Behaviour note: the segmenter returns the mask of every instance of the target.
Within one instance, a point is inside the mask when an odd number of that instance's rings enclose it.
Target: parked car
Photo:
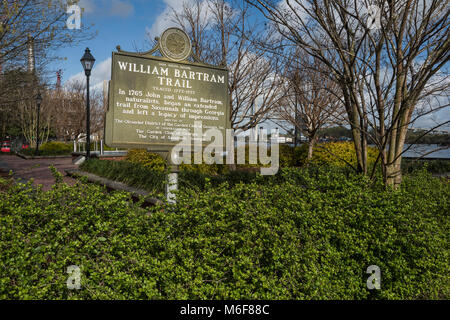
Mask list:
[[[4,141],[5,142],[2,142],[0,151],[3,153],[10,153],[11,151],[11,144],[8,140],[8,142]]]

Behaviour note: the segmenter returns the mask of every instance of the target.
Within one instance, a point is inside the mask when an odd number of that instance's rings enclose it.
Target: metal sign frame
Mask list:
[[[144,59],[149,62],[166,63],[172,66],[189,67],[200,68],[213,71],[215,70],[224,72],[225,76],[224,91],[221,98],[224,98],[224,105],[222,110],[225,114],[224,131],[231,127],[230,114],[231,110],[228,91],[228,70],[223,66],[216,66],[201,62],[190,49],[190,57],[195,61],[193,62],[186,60],[179,61],[171,59],[168,57],[152,55],[159,50],[162,54],[160,39],[157,38],[158,42],[154,48],[146,52],[141,53],[135,52],[129,52],[121,50],[120,46],[117,46],[117,52],[112,52],[111,77],[108,88],[108,100],[105,121],[105,143],[109,146],[119,148],[140,148],[155,152],[167,154],[171,150],[173,146],[180,142],[168,143],[155,143],[157,142],[146,143],[127,141],[119,141],[114,139],[114,133],[115,119],[114,112],[117,93],[113,93],[116,84],[112,82],[115,80],[118,67],[114,64],[118,57],[124,57],[128,59],[139,58],[136,60]],[[176,29],[177,28],[171,28],[167,30]],[[191,46],[190,41],[188,46]]]

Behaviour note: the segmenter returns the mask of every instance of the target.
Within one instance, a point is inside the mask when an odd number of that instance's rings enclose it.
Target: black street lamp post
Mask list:
[[[36,129],[36,144],[35,155],[37,156],[39,153],[39,137],[40,133],[39,131],[40,127],[39,122],[40,124],[40,106],[42,101],[42,97],[40,93],[39,91],[36,97],[37,109],[37,118]]]
[[[89,48],[86,48],[85,52],[83,56],[80,60],[85,72],[85,74],[87,78],[87,100],[86,105],[87,103],[86,110],[86,159],[90,159],[90,110],[89,87],[89,79],[91,72],[92,69],[95,62],[95,59],[90,52]]]

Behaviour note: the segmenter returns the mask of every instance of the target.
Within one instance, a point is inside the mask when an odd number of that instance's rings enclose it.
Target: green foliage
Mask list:
[[[271,153],[271,149],[266,150],[266,147],[257,146],[254,151],[257,153],[255,155],[256,159],[256,163],[250,163],[250,147],[248,144],[244,146],[245,152],[245,163],[243,164],[237,164],[237,168],[245,168],[266,167],[271,165],[264,165],[260,162],[260,158],[259,154],[262,153],[260,154],[266,155],[270,157]],[[238,148],[235,148],[234,157],[235,159],[235,163],[238,163],[237,159],[238,155]]]
[[[166,173],[149,169],[138,163],[132,163],[128,161],[115,161],[107,160],[91,159],[84,162],[79,168],[83,170],[112,180],[123,182],[131,186],[144,189],[150,192],[163,193],[166,179]],[[240,170],[227,172],[221,175],[204,173],[194,167],[192,168],[187,166],[182,168],[179,174],[179,180],[180,188],[196,188],[203,190],[206,186],[208,180],[212,186],[217,186],[226,181],[233,185],[240,182],[248,183],[255,180],[257,176],[255,172],[251,172]]]
[[[52,165],[49,167],[52,174],[55,180],[56,185],[57,184],[62,182],[63,180],[63,175]]]
[[[135,187],[144,189],[150,192],[160,193],[164,192],[165,180],[165,173],[158,170],[149,169],[150,166],[145,167],[139,163],[135,163],[128,161],[117,161],[93,159],[84,162],[79,168],[83,170],[109,179],[119,181]]]
[[[231,186],[240,183],[249,183],[258,180],[259,176],[256,172],[249,171],[242,169],[237,170],[229,171],[221,175],[212,175],[194,170],[182,170],[179,174],[179,187],[182,189],[190,189],[194,188],[202,191],[208,188],[213,187],[217,187],[222,184],[226,182]]]
[[[349,129],[343,126],[336,126],[334,127],[324,128],[320,130],[318,136],[321,137],[326,137],[330,138],[337,139],[344,137],[349,138],[353,138],[352,131]]]
[[[202,174],[211,175],[215,175],[222,174],[228,172],[228,167],[226,166],[228,165],[212,163],[214,164],[204,164],[206,163],[198,164],[188,164],[182,163],[180,166],[180,170],[183,171],[196,172]]]
[[[357,161],[355,149],[353,142],[330,142],[326,143],[321,143],[316,146],[313,151],[313,156],[311,162],[316,165],[323,165],[344,167],[350,164],[354,167],[358,166],[357,165]],[[373,164],[378,156],[378,152],[376,148],[372,147],[368,147],[368,153],[367,158],[369,166]]]
[[[126,160],[133,163],[139,164],[148,169],[161,172],[165,171],[166,166],[167,164],[165,160],[159,155],[155,153],[152,153],[142,149],[133,149],[128,151],[127,155]]]
[[[116,148],[107,146],[106,144],[103,144],[103,147],[104,151],[114,151],[118,149]]]
[[[199,164],[195,164],[195,156],[193,152],[191,155],[191,164],[182,163],[180,166],[180,170],[186,172],[193,172],[205,175],[214,175],[223,174],[227,172],[228,172],[228,166],[225,164],[220,164],[216,163],[210,164],[203,163]],[[226,163],[225,158],[223,158],[221,162]],[[201,154],[202,160],[203,158],[203,154]]]
[[[279,147],[279,163],[281,167],[293,167],[304,166],[306,162],[308,150],[308,144],[303,144],[296,147],[292,147],[288,145],[282,144]]]
[[[450,143],[450,136],[449,134],[441,133],[426,133],[426,130],[419,130],[415,131],[411,130],[408,130],[405,143],[411,143],[418,144],[416,143],[425,144],[434,144],[449,145]]]
[[[450,160],[418,160],[406,159],[402,158],[402,171],[405,173],[410,173],[418,169],[423,168],[432,173],[437,174],[445,174],[450,172]]]
[[[58,155],[61,154],[70,154],[73,150],[73,146],[69,144],[62,142],[54,141],[50,141],[52,142],[47,142],[40,146],[39,150],[46,154]]]
[[[216,164],[218,163],[208,164],[204,163],[200,164],[194,164],[194,154],[192,154],[191,160],[191,164],[181,164],[179,168],[183,171],[191,171],[203,174],[210,175],[226,175],[229,171],[229,167],[226,163],[226,157],[223,157],[222,162],[224,164]],[[245,163],[241,164],[237,164],[238,149],[235,147],[234,154],[234,163],[236,164],[236,168],[244,170],[248,169],[253,170],[260,167],[266,167],[271,165],[264,165],[260,162],[259,153],[260,152],[259,147],[255,148],[256,154],[256,163],[250,163],[250,149],[249,145],[245,145],[244,149],[245,151]],[[267,154],[270,158],[271,149],[267,150],[263,149],[265,150],[261,150],[262,154]]]
[[[353,142],[328,142],[326,143],[322,143],[315,145],[313,152],[313,156],[310,163],[314,165],[319,165],[345,167],[350,167],[349,164],[356,167],[357,163],[355,150]],[[308,143],[303,143],[303,144],[294,148],[294,147],[287,145],[280,145],[280,167],[292,167],[305,166],[307,162],[308,148]],[[377,158],[378,152],[375,148],[369,146],[368,153],[368,159],[369,165],[373,164]]]
[[[338,168],[323,169],[311,167],[306,169],[285,168],[275,177],[259,177],[253,183],[223,184],[200,192],[195,188],[179,191],[176,204],[142,209],[123,192],[108,193],[96,185],[80,184],[70,187],[61,182],[48,191],[36,190],[29,184],[12,185],[0,198],[0,299],[448,299],[450,295],[450,280],[448,274],[449,182],[432,177],[424,170],[405,177],[401,190],[385,190],[381,184],[372,185],[368,179]],[[367,267],[374,264],[381,268],[381,290],[369,291],[366,287]],[[70,264],[81,267],[81,290],[67,290],[67,268]]]
[[[7,179],[0,176],[0,191],[7,190],[9,186],[11,183],[11,179]]]
[[[55,141],[51,141],[45,143],[40,146],[39,147],[39,156],[51,156],[66,155],[70,155],[73,151],[73,145],[62,142]],[[26,149],[20,150],[20,153],[25,154],[23,155],[34,156],[35,154],[35,149],[33,148],[28,148],[30,149]]]

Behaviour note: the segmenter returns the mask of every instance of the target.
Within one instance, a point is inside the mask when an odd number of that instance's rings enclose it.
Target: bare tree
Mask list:
[[[301,47],[312,56],[320,60],[326,68],[332,80],[340,85],[349,122],[353,133],[359,171],[367,172],[367,142],[369,135],[379,149],[383,175],[386,184],[396,187],[401,183],[401,161],[407,128],[420,116],[448,106],[448,76],[443,68],[449,60],[449,45],[448,20],[449,10],[448,1],[432,0],[367,1],[363,0],[287,0],[283,2],[268,0],[245,0],[260,10],[276,29],[286,43]],[[442,95],[445,99],[436,99],[430,110],[423,111],[424,103],[437,94]],[[368,9],[371,4],[377,4],[372,9],[370,15]]]
[[[40,136],[39,138],[41,142],[45,143],[47,140],[50,132],[51,114],[52,107],[44,88],[40,86],[34,81],[20,81],[15,88],[9,90],[7,106],[9,111],[5,112],[14,120],[21,131],[21,135],[35,148],[37,138],[36,133],[38,125],[39,127]],[[14,77],[16,79],[23,77],[26,79],[33,78],[34,75],[16,70]],[[38,118],[37,114],[38,112],[36,97],[36,92],[41,92],[43,100],[40,106],[39,119],[39,123],[37,122]]]
[[[62,89],[49,92],[49,102],[54,108],[50,111],[52,119],[52,127],[58,138],[62,139],[66,141],[71,140],[76,140],[86,132],[86,83],[78,81],[71,81]],[[91,110],[90,119],[91,117],[91,133],[101,137],[104,124],[104,110],[102,93],[95,90],[91,90],[90,100]]]
[[[337,84],[331,80],[324,72],[325,70],[318,59],[310,57],[301,50],[297,49],[291,55],[286,63],[285,70],[285,95],[278,107],[274,109],[274,115],[294,126],[294,128],[305,135],[308,139],[308,159],[312,159],[313,149],[317,141],[319,131],[323,126],[338,123],[343,123],[342,114],[344,110],[340,97],[340,90]]]
[[[17,69],[15,70],[8,70],[0,74],[0,120],[1,125],[0,138],[6,135],[7,128],[15,127],[19,132],[20,124],[19,115],[17,111],[17,105],[19,101],[23,99],[23,92],[21,92],[20,88],[24,88],[29,82],[29,75],[25,72]]]
[[[37,111],[35,96],[29,97],[30,88],[28,86],[18,86],[12,96],[17,98],[9,104],[15,108],[15,114],[23,136],[32,146],[36,146],[36,139],[37,125],[39,126],[40,136],[39,138],[42,143],[46,142],[51,132],[55,133],[58,138],[66,141],[76,139],[85,133],[86,129],[86,102],[85,100],[86,86],[83,82],[73,81],[65,85],[64,89],[47,90],[43,87],[30,89],[34,92],[40,91],[43,99],[40,108],[40,120],[37,124]],[[101,92],[92,89],[90,98],[91,104],[91,132],[101,137],[103,128],[103,118],[104,110]]]
[[[93,34],[88,33],[89,27],[83,24],[80,30],[73,32],[67,28],[66,23],[67,18],[66,11],[66,5],[77,1],[47,0],[2,0],[0,6],[0,64],[5,68],[9,65],[13,65],[18,62],[26,60],[26,50],[30,38],[33,40],[37,53],[38,66],[40,61],[48,60],[50,57],[49,53],[53,50],[83,40],[91,38]]]
[[[173,18],[176,23],[189,34],[192,40],[194,55],[200,60],[209,64],[226,66],[229,71],[229,79],[228,88],[231,107],[230,121],[235,130],[247,130],[254,127],[264,119],[282,96],[282,90],[280,73],[281,69],[279,55],[269,53],[255,43],[257,37],[262,41],[269,41],[269,37],[258,34],[257,22],[251,20],[249,6],[238,1],[210,0],[197,1],[193,4],[185,2],[181,10],[173,7]]]
[[[31,135],[35,110],[37,108],[31,106],[35,103],[34,98],[37,92],[37,88],[44,90],[49,63],[57,58],[52,54],[57,49],[69,45],[75,44],[83,40],[90,39],[95,35],[89,32],[89,26],[83,25],[81,29],[74,32],[66,27],[66,5],[77,1],[49,0],[2,0],[0,4],[0,106],[1,120],[7,118],[16,121],[17,126],[21,127],[28,139],[34,140]],[[5,131],[5,127],[2,121],[2,135]],[[33,54],[29,55],[29,48],[33,49]],[[31,112],[25,116],[23,112]]]

